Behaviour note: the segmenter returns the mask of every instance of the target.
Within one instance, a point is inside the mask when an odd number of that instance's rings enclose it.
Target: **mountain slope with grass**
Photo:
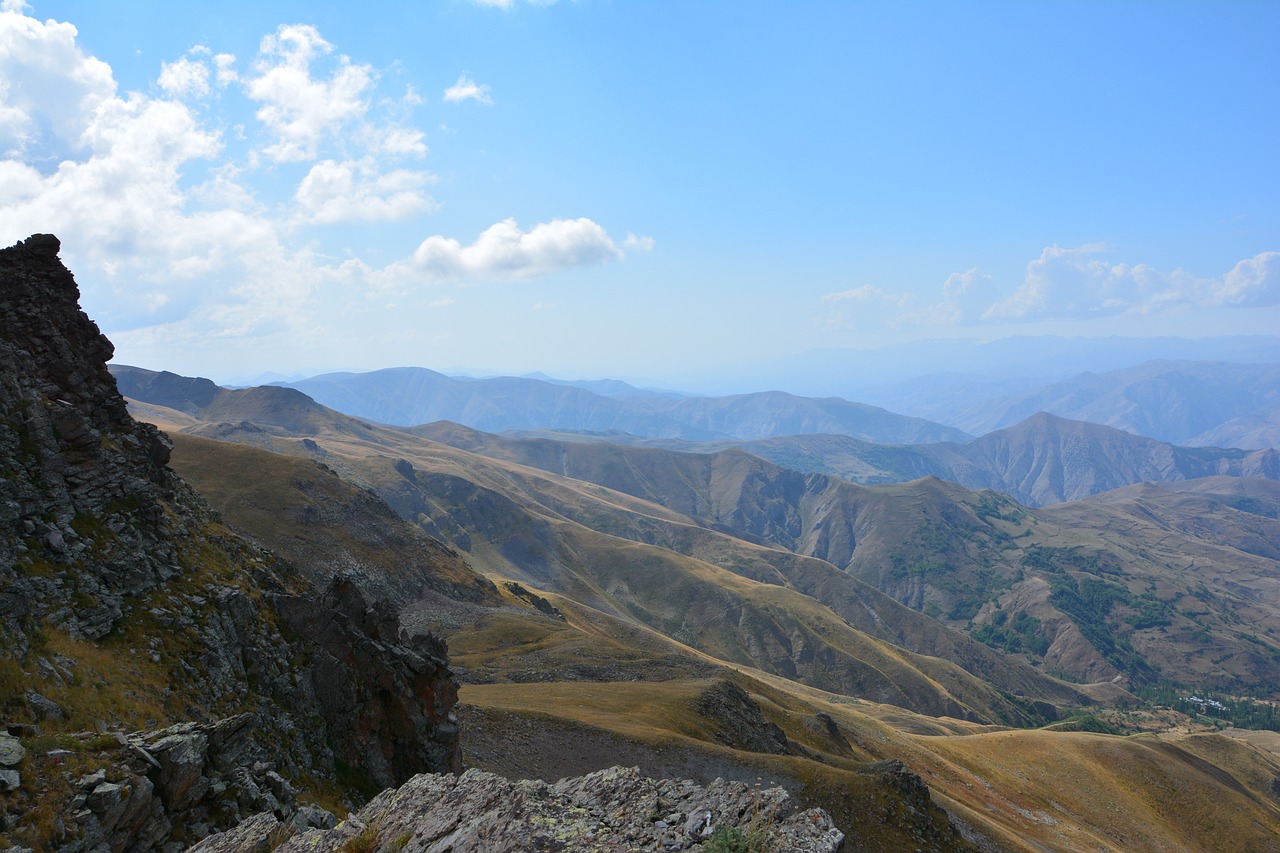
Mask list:
[[[1241,507],[1217,505],[1211,517],[1184,501],[1180,509],[1165,500],[1160,511],[1171,518],[1162,523],[1150,515],[1118,517],[1118,509],[1099,499],[1036,509],[1021,507],[996,492],[973,492],[935,478],[865,489],[833,477],[784,469],[736,449],[704,454],[586,442],[488,436],[441,423],[411,430],[496,457],[519,461],[623,491],[699,519],[700,524],[817,558],[851,573],[899,601],[1003,649],[1028,655],[1073,678],[1096,682],[1124,676],[1143,683],[1160,676],[1188,683],[1237,684],[1260,690],[1277,677],[1274,613],[1255,598],[1280,573],[1273,555],[1258,550],[1260,520]],[[1019,444],[984,436],[986,453],[997,458],[1001,447],[1020,446],[1054,459],[1100,435],[1128,447],[1150,445],[1156,458],[1145,464],[1156,472],[1164,445],[1104,428],[1042,416],[1044,429],[1022,431]],[[1228,490],[1233,481],[1244,490],[1275,481],[1218,476],[1211,481]],[[1061,465],[1039,468],[1047,483],[1063,488]],[[1039,451],[1032,438],[1048,429],[1059,437]],[[1253,613],[1254,628],[1245,629],[1232,620],[1233,612]],[[1232,452],[1204,463],[1202,471],[1217,471]],[[1237,453],[1264,463],[1271,455]],[[1201,481],[1171,480],[1170,489]],[[1175,493],[1148,486],[1152,494],[1171,496]],[[1212,530],[1201,522],[1209,517],[1219,518]]]
[[[250,421],[232,406],[218,411],[223,420],[186,423],[184,433],[248,445],[177,439],[174,464],[182,471],[186,453],[211,481],[269,450],[277,480],[325,467],[382,498],[403,518],[447,544],[494,583],[502,602],[453,607],[433,595],[405,606],[400,619],[445,633],[464,681],[459,715],[468,763],[510,776],[571,776],[617,763],[698,781],[758,776],[831,813],[855,849],[1215,850],[1226,836],[1264,849],[1280,823],[1272,782],[1280,773],[1275,757],[1243,741],[1214,735],[1120,737],[1069,730],[1096,725],[1074,708],[1121,716],[1136,699],[1122,688],[1174,673],[1200,683],[1245,686],[1270,678],[1267,585],[1275,569],[1265,547],[1274,518],[1269,481],[1219,476],[1125,498],[1120,491],[1040,510],[935,479],[871,488],[778,467],[742,451],[695,454],[585,442],[535,442],[519,459],[497,458],[323,410],[294,399],[298,411],[257,406]],[[273,509],[264,494],[246,509],[298,525],[306,515]],[[496,439],[456,428],[453,441],[490,449]],[[1073,685],[1044,675],[1052,667],[1090,684]],[[1057,729],[1012,729],[1053,715]],[[1158,657],[1172,637],[1178,653]],[[1133,816],[1115,820],[1116,804]]]

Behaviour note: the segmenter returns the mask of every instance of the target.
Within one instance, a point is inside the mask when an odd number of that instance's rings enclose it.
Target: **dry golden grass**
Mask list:
[[[800,757],[747,756],[763,772],[817,789],[826,784],[854,791],[859,763],[897,756],[926,780],[936,799],[982,834],[1011,850],[1196,851],[1275,850],[1280,836],[1280,812],[1269,787],[1280,771],[1275,757],[1219,734],[1175,738],[1129,737],[1019,730],[984,732],[957,721],[937,721],[946,735],[910,736],[865,713],[874,708],[809,691],[804,695],[749,679],[744,683],[770,719],[811,750],[823,748],[802,723],[818,710],[831,715],[854,751],[849,757],[825,753],[824,766]],[[665,684],[602,684],[472,685],[462,688],[461,702],[535,718],[567,720],[612,732],[631,740],[726,756],[735,751],[715,742],[704,721],[692,719],[687,707],[712,682],[700,680]],[[914,726],[916,722],[886,714],[885,719]]]

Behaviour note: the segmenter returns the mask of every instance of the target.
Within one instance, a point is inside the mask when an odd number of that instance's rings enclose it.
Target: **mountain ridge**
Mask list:
[[[601,395],[581,386],[514,377],[460,380],[423,368],[391,368],[362,374],[327,374],[288,384],[332,409],[393,425],[410,426],[445,419],[488,431],[543,427],[598,431],[618,429],[634,434],[695,440],[760,437],[796,428],[812,431],[817,428],[889,441],[963,439],[969,437],[958,430],[837,398],[809,399],[777,391],[718,398],[700,398],[639,391],[618,396]]]

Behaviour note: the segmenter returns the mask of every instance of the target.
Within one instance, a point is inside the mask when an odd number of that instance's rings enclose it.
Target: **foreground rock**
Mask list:
[[[276,771],[273,763],[253,760],[252,714],[244,714],[207,724],[185,723],[154,731],[102,734],[83,732],[58,737],[60,746],[33,751],[29,759],[32,770],[27,799],[45,805],[45,809],[34,808],[16,813],[0,809],[0,828],[20,829],[21,822],[48,820],[56,825],[42,839],[29,832],[18,836],[40,848],[73,851],[175,850],[248,817],[268,813],[273,821],[298,829],[334,826],[333,815],[315,806],[298,806],[295,788]]]
[[[756,850],[831,853],[842,849],[844,837],[821,808],[795,811],[785,790],[717,780],[704,787],[690,781],[656,780],[642,776],[637,768],[616,767],[550,784],[540,781],[512,781],[474,768],[459,776],[436,774],[418,775],[397,790],[386,791],[334,829],[302,831],[275,849],[281,853],[404,850],[425,853],[503,853],[507,851],[680,851],[698,849],[707,843],[721,850]],[[280,838],[282,824],[263,816],[193,847],[192,853],[267,849],[268,837]]]

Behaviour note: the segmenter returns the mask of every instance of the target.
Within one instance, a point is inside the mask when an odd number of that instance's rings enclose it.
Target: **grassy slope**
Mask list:
[[[1229,477],[1212,478],[1214,495],[1174,499],[1173,489],[1193,488],[1187,482],[1124,489],[1084,502],[1029,511],[994,493],[973,492],[933,479],[867,489],[822,475],[801,476],[739,452],[695,454],[603,444],[484,436],[444,424],[417,430],[495,457],[515,460],[614,488],[794,551],[824,559],[911,605],[963,628],[990,626],[996,640],[1030,651],[1054,669],[1088,681],[1105,681],[1123,673],[1143,681],[1155,674],[1136,662],[1147,661],[1166,677],[1183,682],[1259,687],[1280,682],[1280,631],[1274,608],[1259,604],[1280,579],[1276,488],[1263,481]],[[1091,612],[1061,607],[1054,588],[1068,583],[1084,594],[1092,584],[1109,598]],[[996,630],[997,603],[1007,619],[1023,612],[1039,621],[1023,638]]]
[[[473,601],[496,600],[496,591],[455,552],[400,519],[380,499],[351,485],[325,466],[248,447],[236,446],[175,432],[172,466],[185,479],[194,485],[234,528],[259,544],[273,550],[311,574],[318,587],[324,587],[335,572],[360,571],[373,578],[384,591],[402,602],[420,596],[425,589],[433,589],[454,598]]]
[[[1027,721],[1027,714],[986,683],[943,659],[910,653],[867,636],[812,599],[787,587],[754,581],[713,565],[672,551],[603,534],[554,514],[526,497],[544,486],[544,475],[525,470],[509,470],[470,464],[470,478],[505,487],[506,495],[525,499],[524,506],[502,504],[500,516],[474,520],[471,556],[488,569],[555,592],[601,612],[654,629],[724,661],[758,667],[830,689],[941,714]],[[283,514],[279,485],[300,475],[280,473],[232,500],[223,492],[213,489],[214,506],[244,513],[250,521]],[[211,460],[219,476],[246,464],[271,472],[272,468],[254,452],[215,443],[188,444],[180,439],[174,455],[180,459],[190,452],[222,453],[222,461]],[[386,457],[347,460],[343,463],[372,484],[407,482]],[[548,576],[531,575],[521,562],[537,545],[542,551],[532,555],[548,565]],[[412,454],[412,448],[401,448],[423,478],[432,462],[432,454]],[[453,458],[443,472],[471,463]],[[529,541],[514,555],[510,548],[524,536]],[[573,491],[566,483],[553,483],[545,487]],[[185,461],[176,461],[179,470],[197,470]],[[291,461],[276,456],[275,467],[289,465]],[[285,535],[277,531],[274,541],[285,541]],[[492,538],[479,542],[487,528]]]
[[[928,783],[936,800],[970,826],[974,834],[1009,850],[1272,850],[1280,827],[1280,812],[1270,786],[1280,768],[1277,758],[1220,734],[1159,738],[1149,735],[1129,737],[1027,730],[987,732],[954,724],[948,736],[905,734],[903,720],[889,726],[868,714],[869,706],[807,691],[800,694],[746,678],[743,682],[767,716],[785,730],[792,744],[822,756],[822,764],[805,757],[746,754],[712,742],[712,721],[690,714],[689,707],[709,682],[689,681],[663,685],[603,684],[496,685],[464,687],[461,700],[484,715],[540,721],[539,732],[555,741],[546,750],[571,750],[559,772],[577,772],[572,761],[572,742],[588,741],[611,761],[664,767],[679,753],[686,771],[712,776],[731,766],[800,792],[836,812],[858,849],[895,849],[882,837],[871,843],[862,832],[875,833],[861,801],[855,810],[836,791],[868,789],[867,762],[893,757],[902,759]],[[472,760],[494,754],[496,731],[481,730],[467,749]],[[834,721],[836,734],[816,722],[821,714]]]

